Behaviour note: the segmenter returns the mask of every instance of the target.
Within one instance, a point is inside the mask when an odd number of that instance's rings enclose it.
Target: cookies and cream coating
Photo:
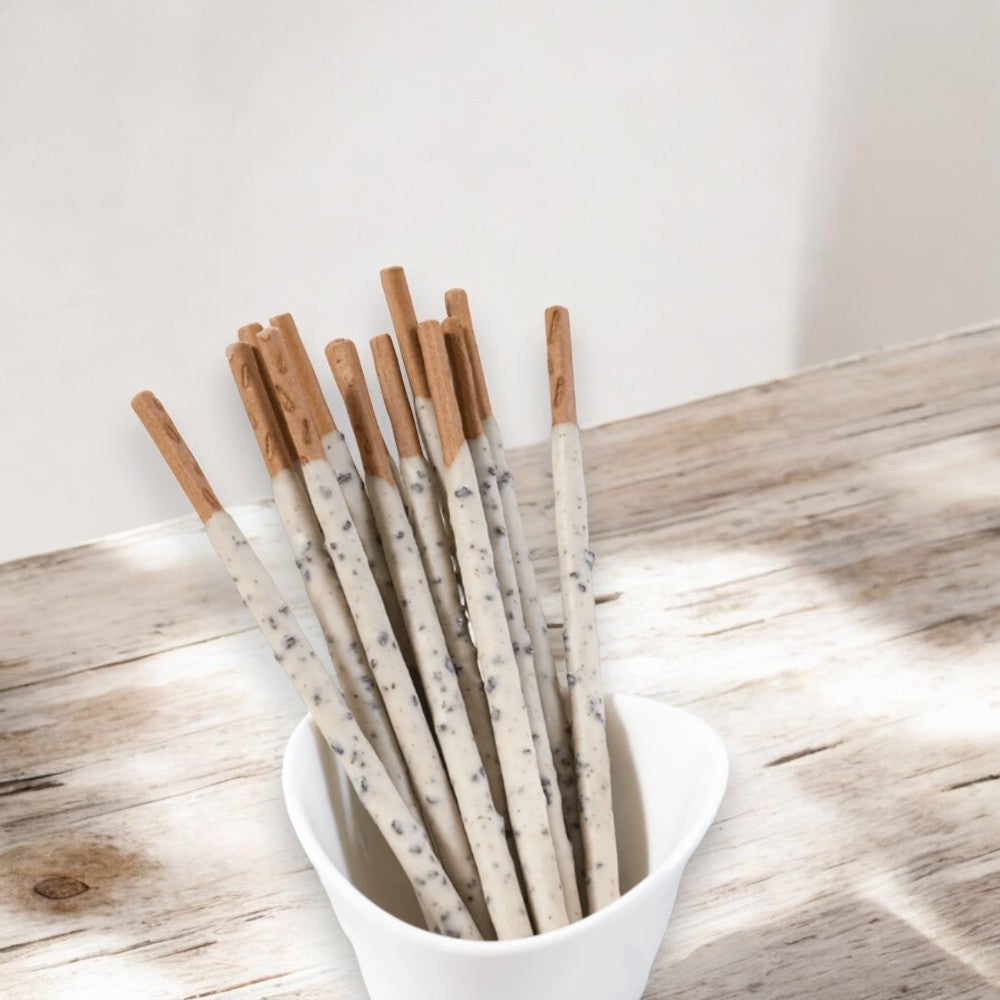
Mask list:
[[[563,635],[585,864],[584,878],[590,913],[616,899],[620,895],[610,773],[593,586],[594,555],[589,549],[587,502],[579,430],[575,423],[560,423],[552,428],[552,455],[556,529],[564,623]]]
[[[525,625],[529,634],[534,657],[535,675],[552,756],[556,770],[566,827],[572,846],[577,867],[582,875],[583,855],[571,728],[557,671],[553,659],[548,627],[542,606],[532,560],[524,529],[513,476],[508,465],[499,426],[490,412],[482,418],[483,431],[490,445],[497,486],[504,513],[507,535],[519,592]]]
[[[283,359],[300,390],[304,405],[331,465],[335,470],[360,538],[367,554],[374,577],[394,628],[400,639],[403,657],[412,668],[412,657],[402,627],[402,617],[386,564],[380,540],[364,488],[364,484],[344,436],[337,428],[315,370],[293,317],[288,312],[270,318],[271,327],[279,331],[284,350]],[[274,380],[275,373],[268,371],[268,375]],[[266,362],[267,351],[261,350]],[[262,331],[257,331],[258,344]]]
[[[500,939],[529,936],[532,930],[505,835],[503,817],[496,811],[456,673],[428,586],[417,544],[396,485],[369,473],[368,490],[382,535],[387,539],[386,553],[397,591],[407,595],[404,614],[435,729],[469,839],[492,922]]]
[[[421,454],[400,457],[399,467],[408,503],[410,518],[427,579],[450,656],[455,665],[467,713],[497,809],[506,817],[506,801],[486,697],[478,670],[476,649],[470,637],[465,609],[462,604],[448,540],[445,534],[437,494],[428,464]]]
[[[588,508],[581,441],[577,421],[568,312],[559,306],[546,310],[546,330],[552,418],[551,444],[556,534],[564,623],[563,636],[585,865],[584,876],[590,913],[619,898],[620,893],[609,759],[607,744],[593,582],[594,555],[589,548]]]
[[[509,820],[515,839],[536,929],[540,932],[566,925],[569,921],[559,865],[550,826],[547,796],[541,782],[537,753],[496,573],[485,517],[478,492],[476,470],[465,442],[445,470],[449,509],[478,655],[478,664],[491,713],[492,726],[505,787]]]
[[[257,337],[262,328],[256,324],[240,329],[241,342],[228,346],[226,353],[235,382],[272,483],[276,509],[284,527],[311,604],[321,628],[342,690],[364,733],[384,763],[398,791],[416,816],[420,815],[402,756],[368,665],[354,622],[313,512],[294,455],[294,445],[275,408],[280,405],[275,390],[258,358]]]
[[[343,767],[359,798],[400,863],[431,922],[431,929],[446,935],[476,939],[481,937],[468,909],[442,867],[422,823],[410,812],[348,707],[342,693],[335,687],[263,565],[230,515],[221,509],[205,522],[205,530],[277,660],[291,679],[339,765]]]
[[[426,823],[448,873],[481,928],[488,929],[489,920],[477,874],[452,789],[426,720],[408,667],[405,662],[337,477],[326,458],[299,385],[289,370],[280,332],[267,328],[258,337],[283,406],[286,421],[297,449],[305,485],[369,662],[406,763]]]
[[[494,565],[533,738],[535,742],[540,778],[546,797],[553,842],[558,860],[567,909],[571,922],[582,917],[574,855],[566,829],[557,775],[551,751],[536,678],[532,643],[525,626],[520,597],[490,445],[483,431],[472,368],[461,325],[455,318],[450,317],[442,322],[463,429],[476,472],[479,492],[493,553]]]
[[[486,909],[475,866],[452,789],[424,715],[417,692],[399,647],[343,496],[339,489],[335,473],[324,458],[302,465],[306,486],[351,611],[407,766],[426,821],[447,870],[480,926],[485,927]]]
[[[372,674],[341,586],[328,555],[322,533],[301,480],[291,469],[284,469],[271,479],[276,509],[283,524],[309,599],[327,644],[335,671],[348,703],[366,737],[385,766],[398,792],[415,815],[419,817],[420,811],[411,786],[406,766]]]
[[[569,921],[579,920],[583,915],[577,884],[575,859],[566,827],[559,781],[551,749],[536,676],[532,641],[525,626],[517,581],[490,446],[484,434],[467,441],[476,474],[486,523],[492,545],[494,568],[520,680],[523,697],[535,747],[541,784],[545,792],[549,823],[559,868]]]
[[[456,552],[478,655],[478,663],[491,711],[493,729],[506,791],[509,819],[514,835],[536,931],[540,932],[565,926],[569,921],[548,815],[546,796],[539,776],[538,761],[493,560],[493,554],[472,458],[466,443],[440,323],[432,321],[420,324],[419,337],[441,441],[445,495],[456,544]]]
[[[414,396],[414,412],[429,463],[436,494],[441,500],[443,513],[448,509],[444,499],[446,493],[444,483],[444,465],[441,441],[432,400],[428,397]],[[455,553],[455,541],[449,518],[445,515],[442,522],[446,540],[451,554]]]
[[[517,499],[514,479],[509,467],[498,424],[494,416],[466,291],[456,288],[446,292],[444,298],[448,316],[458,323],[466,349],[473,386],[472,395],[477,406],[483,432],[488,440],[522,607],[523,617],[532,645],[536,679],[551,750],[557,774],[566,826],[572,845],[577,868],[582,876],[583,859],[571,734],[562,687],[553,660],[548,631]]]
[[[480,876],[489,912],[499,938],[530,936],[531,926],[518,882],[516,869],[506,840],[504,821],[495,807],[462,696],[455,665],[450,656],[436,606],[402,496],[396,484],[393,465],[376,418],[357,350],[350,340],[335,340],[326,346],[326,354],[347,409],[367,477],[368,492],[397,592],[405,595],[402,606],[434,732],[443,755]]]
[[[368,559],[375,580],[397,637],[402,637],[401,649],[405,660],[412,665],[412,656],[406,638],[399,598],[395,591],[386,560],[383,543],[380,537],[363,480],[357,468],[345,437],[339,430],[335,429],[322,436],[322,444],[328,460],[335,472]]]
[[[505,818],[507,813],[504,789],[490,721],[489,710],[478,669],[475,648],[470,636],[465,610],[461,600],[452,554],[453,548],[446,530],[439,492],[425,456],[393,342],[389,334],[380,334],[370,340],[375,369],[399,458],[397,481],[407,509],[425,573],[450,656],[454,664],[466,709],[496,808]]]
[[[450,935],[476,939],[481,936],[467,906],[436,855],[424,827],[412,816],[347,706],[342,693],[324,669],[267,572],[232,518],[225,512],[211,486],[164,407],[150,391],[137,393],[131,404],[203,523],[206,531],[279,663],[284,667],[346,774],[410,880],[432,929]]]

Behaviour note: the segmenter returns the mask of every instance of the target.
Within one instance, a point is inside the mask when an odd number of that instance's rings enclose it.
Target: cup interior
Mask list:
[[[713,820],[726,784],[728,764],[725,751],[716,733],[690,713],[644,698],[619,695],[606,698],[607,727],[621,884],[625,893],[667,862],[684,864]],[[398,863],[315,728],[306,717],[293,732],[286,753],[284,777],[286,803],[294,825],[310,859],[327,881],[329,866],[380,908],[416,928],[424,926],[414,894]]]

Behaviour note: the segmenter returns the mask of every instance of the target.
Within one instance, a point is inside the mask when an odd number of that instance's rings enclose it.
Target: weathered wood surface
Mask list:
[[[995,643],[1000,624],[1000,334],[996,328],[871,357],[591,431],[587,448],[607,686],[688,706],[718,729],[732,753],[732,781],[719,818],[690,868],[646,996],[691,999],[1000,998],[1000,686]],[[280,753],[301,709],[192,519],[0,567],[0,995],[15,997],[363,997],[356,965],[284,816],[279,783]],[[559,617],[546,448],[517,453],[515,465],[549,615]],[[259,503],[238,510],[239,518],[300,608],[305,605],[271,508]]]

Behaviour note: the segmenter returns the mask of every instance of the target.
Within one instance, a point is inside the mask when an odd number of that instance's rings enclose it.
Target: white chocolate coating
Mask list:
[[[322,443],[327,458],[336,475],[358,534],[367,556],[369,565],[398,640],[403,657],[412,673],[413,661],[406,635],[402,615],[386,561],[382,543],[365,489],[364,481],[357,468],[345,437],[340,431],[335,430],[323,436]]]
[[[486,773],[495,806],[506,817],[506,802],[486,697],[479,674],[475,647],[469,635],[465,610],[462,604],[449,543],[443,524],[439,498],[427,462],[421,454],[400,458],[400,472],[414,533],[449,653],[455,665],[467,712]]]
[[[394,481],[400,494],[405,500],[406,495],[399,466],[392,454],[387,454],[389,464],[392,471]]]
[[[487,437],[483,434],[467,442],[475,470],[493,554],[494,568],[509,632],[535,748],[540,778],[546,797],[550,829],[558,863],[567,912],[571,922],[581,919],[582,912],[577,882],[575,861],[566,828],[558,779],[551,749],[536,676],[532,640],[526,629],[518,585],[491,448]]]
[[[428,828],[450,878],[463,897],[480,927],[487,926],[488,917],[477,873],[452,789],[420,704],[410,673],[402,655],[363,547],[333,469],[324,458],[305,463],[302,467],[305,484],[339,579],[402,752]]]
[[[409,812],[385,769],[358,726],[341,693],[323,667],[266,570],[232,518],[222,510],[205,522],[206,535],[219,555],[276,658],[295,685],[318,728],[412,884],[425,913],[430,916],[430,929],[451,936],[478,939],[480,935],[464,902],[445,873],[421,822]]]
[[[413,793],[404,761],[373,677],[342,589],[326,549],[322,531],[315,517],[305,488],[298,473],[286,468],[271,478],[276,509],[282,521],[311,604],[321,627],[340,686],[364,734],[385,766],[397,790],[415,816],[420,816],[420,810]]]
[[[487,907],[499,939],[531,936],[532,930],[504,832],[504,820],[495,808],[461,692],[455,666],[451,659],[417,544],[402,499],[395,484],[369,474],[367,488],[397,592],[404,595],[403,611],[438,741],[446,763],[484,891]]]
[[[556,529],[564,623],[564,643],[585,862],[585,882],[590,913],[620,897],[609,760],[608,755],[593,584],[593,554],[589,549],[588,509],[580,434],[576,424],[562,423],[552,427],[552,459]]]
[[[455,539],[448,514],[447,495],[444,483],[444,466],[441,441],[434,408],[431,399],[415,395],[413,399],[415,419],[431,469],[436,494],[442,509],[442,519],[449,551],[453,556],[455,553]]]
[[[524,529],[513,476],[509,468],[499,427],[491,413],[482,420],[484,434],[489,442],[523,614],[533,651],[536,679],[550,747],[556,770],[566,827],[573,849],[576,866],[582,882],[583,853],[571,732],[564,696],[553,660],[548,628],[542,606],[530,552]]]
[[[541,784],[535,747],[494,565],[492,548],[477,484],[476,471],[467,445],[463,443],[444,475],[447,500],[460,568],[478,653],[478,663],[491,711],[494,735],[506,791],[509,819],[515,838],[536,931],[541,932],[564,926],[569,922],[556,854],[549,825],[546,796]]]

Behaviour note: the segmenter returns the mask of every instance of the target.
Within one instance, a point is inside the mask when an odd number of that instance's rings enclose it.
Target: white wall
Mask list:
[[[238,325],[290,309],[316,355],[332,336],[369,337],[387,327],[377,270],[390,263],[406,264],[420,313],[441,313],[441,290],[461,283],[470,293],[497,407],[509,441],[524,442],[547,434],[542,311],[558,300],[574,315],[582,420],[597,423],[785,373],[806,363],[1000,317],[1000,3],[896,2],[631,3],[627,5],[426,3],[46,3],[6,0],[0,7],[0,268],[3,280],[2,450],[7,488],[0,493],[0,558],[16,556],[187,512],[184,503],[127,405],[136,390],[153,387],[172,411],[223,497],[233,501],[265,493],[266,483],[222,354]]]

